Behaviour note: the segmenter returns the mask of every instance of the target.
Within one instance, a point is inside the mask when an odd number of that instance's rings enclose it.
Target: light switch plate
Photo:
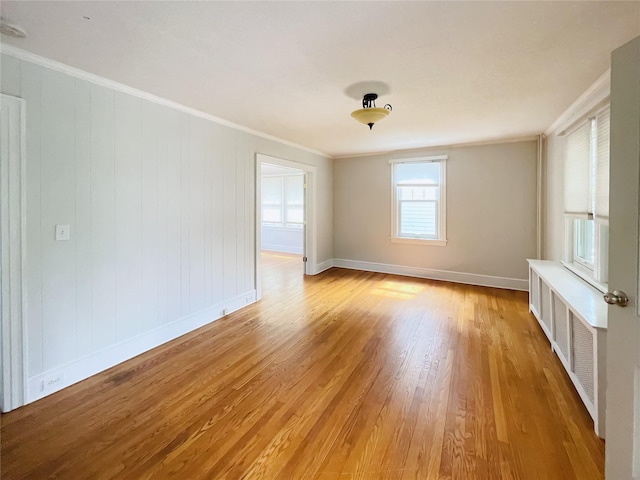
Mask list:
[[[55,237],[56,241],[66,241],[70,239],[70,230],[69,225],[56,225],[55,232]]]

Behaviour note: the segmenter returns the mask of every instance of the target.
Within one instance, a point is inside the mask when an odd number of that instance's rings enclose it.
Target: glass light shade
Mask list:
[[[351,116],[358,121],[366,125],[374,124],[382,120],[388,116],[391,111],[385,108],[375,107],[369,108],[364,108],[356,110],[351,113]]]

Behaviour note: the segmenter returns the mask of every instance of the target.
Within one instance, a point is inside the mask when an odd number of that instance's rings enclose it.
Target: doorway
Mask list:
[[[263,251],[303,256],[305,244],[304,235],[304,196],[305,174],[302,170],[265,163],[261,163],[261,250]]]
[[[256,247],[255,262],[257,299],[262,298],[262,256],[264,251],[272,255],[288,256],[299,262],[300,274],[315,274],[315,235],[314,193],[316,167],[267,155],[257,154],[256,159]]]

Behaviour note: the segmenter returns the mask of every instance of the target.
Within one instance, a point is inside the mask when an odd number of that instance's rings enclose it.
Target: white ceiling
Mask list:
[[[26,40],[2,36],[3,42],[228,120],[234,123],[335,156],[429,146],[509,139],[541,133],[609,67],[611,50],[640,34],[640,2],[278,2],[135,2],[131,1],[75,2],[19,2],[3,0],[0,7],[3,19],[22,26],[28,33]],[[386,83],[390,92],[379,99],[378,104],[392,103],[393,113],[371,131],[351,118],[349,113],[362,103],[347,88],[362,80]]]

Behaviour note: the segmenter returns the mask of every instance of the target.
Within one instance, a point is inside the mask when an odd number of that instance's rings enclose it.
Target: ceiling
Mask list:
[[[248,128],[334,156],[527,137],[543,132],[570,104],[609,68],[611,50],[640,34],[640,2],[400,2],[242,2],[139,2],[131,1],[73,2],[18,2],[3,0],[0,7],[3,19],[23,27],[29,35],[24,40],[2,36],[2,41],[20,48],[182,104]],[[350,112],[360,107],[363,89],[354,83],[378,81],[389,91],[378,99],[378,107],[390,102],[393,113],[371,130],[351,118]]]

